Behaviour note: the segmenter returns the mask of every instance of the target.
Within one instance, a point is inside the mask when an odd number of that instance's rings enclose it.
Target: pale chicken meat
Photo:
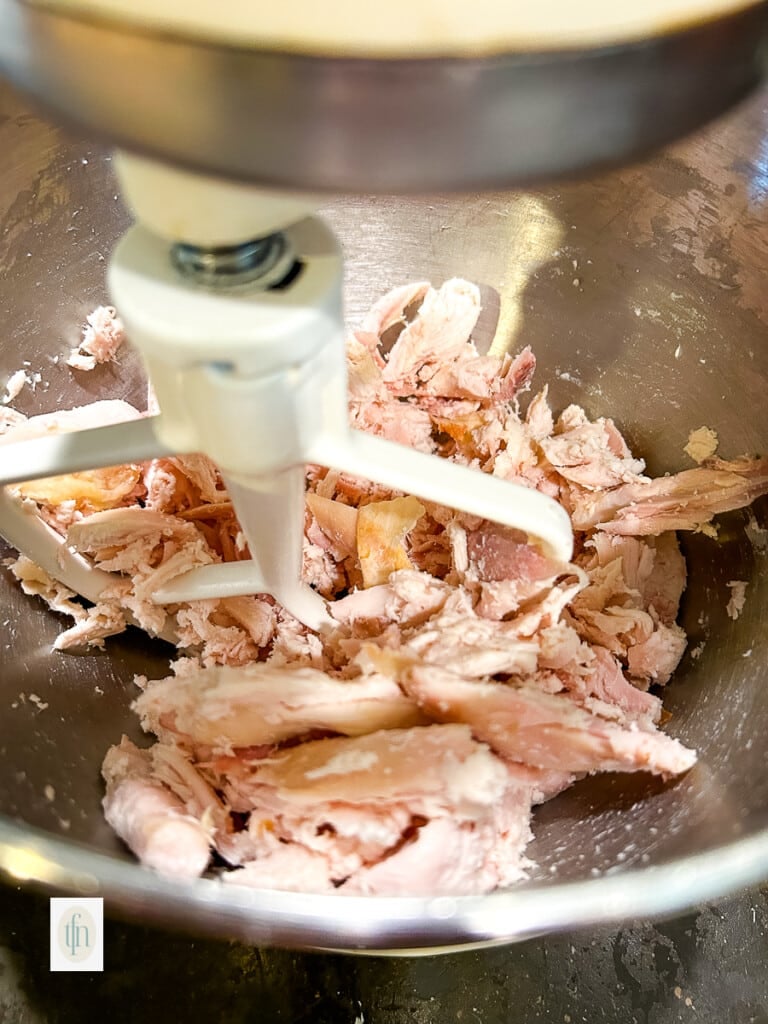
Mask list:
[[[415,703],[404,694],[394,680],[382,675],[369,675],[361,680],[336,679],[313,668],[278,668],[265,664],[253,664],[237,669],[225,665],[149,683],[134,705],[144,728],[167,742],[210,754],[228,753],[237,748],[277,745],[288,739],[320,731],[352,736],[418,724],[422,717]]]
[[[110,748],[101,769],[107,786],[103,803],[106,821],[143,862],[161,874],[174,878],[197,877],[206,869],[210,858],[211,834],[201,817],[189,812],[185,802],[158,778],[153,768],[153,758],[150,752],[138,748],[124,736],[120,745]]]
[[[167,609],[151,602],[154,589],[192,567],[250,557],[217,466],[201,455],[186,455],[27,487],[25,499],[79,552],[115,578],[100,604],[89,610],[22,557],[12,569],[24,587],[75,619],[61,646],[101,643],[130,619],[158,634],[172,617],[180,655],[168,678],[143,682],[133,708],[155,745],[142,751],[125,739],[109,751],[103,765],[106,819],[144,865],[165,874],[190,878],[212,869],[230,884],[296,891],[404,895],[479,893],[520,881],[531,867],[524,854],[536,823],[531,809],[591,773],[646,771],[671,779],[689,770],[697,756],[680,739],[664,733],[661,692],[685,651],[686,637],[677,620],[687,570],[674,530],[707,528],[718,513],[743,507],[768,490],[766,459],[706,459],[699,468],[652,480],[611,418],[591,418],[575,404],[553,415],[545,385],[522,410],[519,402],[535,376],[535,354],[481,355],[472,337],[481,307],[478,288],[456,279],[435,288],[424,281],[402,286],[381,298],[347,342],[351,425],[541,492],[561,502],[575,526],[575,556],[570,565],[552,563],[524,534],[319,466],[307,466],[303,578],[328,600],[333,626],[315,634],[265,595],[189,602]],[[3,440],[141,414],[120,402],[29,420],[4,406],[0,426]],[[98,360],[117,337],[115,313],[92,317],[84,356]]]

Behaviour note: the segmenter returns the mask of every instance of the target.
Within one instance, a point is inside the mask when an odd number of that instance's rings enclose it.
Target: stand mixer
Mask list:
[[[255,562],[221,567],[179,580],[155,599],[172,603],[201,596],[269,591],[308,626],[322,629],[327,613],[317,595],[298,585],[304,462],[317,462],[523,529],[564,562],[570,557],[569,524],[559,508],[544,497],[347,431],[340,310],[341,263],[332,235],[310,214],[318,200],[262,188],[415,190],[522,181],[630,156],[721,111],[754,84],[759,75],[766,22],[764,5],[739,6],[721,21],[702,22],[654,39],[591,51],[554,50],[542,56],[415,58],[391,63],[353,55],[336,60],[245,50],[226,52],[230,44],[155,32],[68,11],[68,4],[28,8],[5,2],[0,9],[13,28],[0,43],[0,60],[13,78],[67,115],[151,157],[121,156],[119,163],[124,193],[140,221],[116,249],[109,284],[132,341],[142,350],[162,412],[159,418],[124,427],[28,442],[0,453],[2,483],[185,451],[205,451],[221,465]],[[306,112],[292,119],[284,107],[292,88],[268,90],[283,126],[249,121],[250,110],[220,101],[247,66],[260,82],[274,78],[274,61],[295,70]],[[367,110],[365,96],[355,92],[359,74],[384,104],[390,85],[394,95],[383,133],[391,152],[370,146],[369,131],[357,162],[349,154]],[[39,563],[45,540],[6,496],[2,512],[2,533]],[[539,82],[527,101],[531,147],[522,147],[513,103],[503,152],[497,146],[504,98]],[[119,52],[122,48],[145,100],[159,100],[157,120],[148,107],[126,119]],[[88,59],[74,60],[78,45],[114,68],[114,87],[94,89]],[[396,159],[413,141],[440,95],[445,111],[407,160]],[[167,83],[180,71],[176,93],[170,99],[143,76],[141,52]],[[79,585],[62,575],[59,551],[50,550],[59,578],[88,597],[92,570],[78,563]],[[459,102],[466,106],[450,147],[434,150]],[[181,109],[194,111],[183,130],[184,146],[168,129]],[[337,121],[309,124],[308,118],[323,99]],[[613,95],[610,108],[588,106],[598,87]],[[671,100],[668,120],[653,116],[659,95]],[[212,76],[191,64],[193,55],[219,70]],[[408,81],[415,86],[412,107],[402,106]],[[568,123],[575,96],[585,113]],[[245,447],[244,436],[268,438],[268,443]],[[358,113],[352,121],[339,115],[353,103]],[[715,40],[720,76],[711,74]],[[407,139],[401,133],[395,113],[410,127]],[[504,85],[489,91],[489,73]],[[347,70],[352,83],[339,95]],[[167,167],[166,159],[195,170]],[[552,93],[557,77],[567,87]]]

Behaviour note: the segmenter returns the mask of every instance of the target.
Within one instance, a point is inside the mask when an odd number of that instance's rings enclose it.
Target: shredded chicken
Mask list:
[[[328,601],[336,627],[317,636],[265,596],[202,600],[173,607],[182,655],[169,678],[142,682],[134,708],[156,745],[141,751],[124,738],[104,758],[106,820],[146,866],[189,878],[207,871],[215,852],[223,879],[233,884],[314,892],[420,894],[485,892],[525,877],[532,808],[591,772],[646,771],[673,778],[694,765],[696,753],[658,728],[664,717],[659,689],[672,677],[687,641],[676,620],[687,571],[674,530],[707,528],[716,514],[745,506],[768,490],[768,459],[704,459],[699,468],[652,480],[611,419],[591,419],[576,405],[554,417],[545,386],[521,413],[518,397],[531,386],[536,360],[528,348],[514,357],[480,356],[471,339],[480,307],[478,290],[466,281],[449,281],[437,290],[422,282],[396,289],[379,300],[348,342],[350,420],[357,427],[549,494],[568,510],[576,533],[575,560],[567,565],[551,562],[520,533],[317,466],[308,466],[303,575]],[[24,586],[76,620],[59,644],[96,643],[124,627],[128,612],[150,633],[162,630],[168,610],[151,603],[154,589],[193,566],[248,558],[247,546],[217,468],[204,456],[187,456],[29,485],[24,492],[73,548],[116,577],[102,604],[88,610],[22,557],[12,569]],[[81,422],[86,410],[28,421],[5,410],[0,426],[7,440]],[[96,359],[108,349],[113,313],[92,319],[87,351]],[[746,584],[734,580],[728,614],[739,614]]]
[[[97,364],[109,362],[115,359],[117,353],[125,338],[124,328],[113,307],[100,306],[87,317],[87,324],[83,331],[82,339],[78,347],[72,349],[66,363],[72,368],[87,371],[93,370]]]

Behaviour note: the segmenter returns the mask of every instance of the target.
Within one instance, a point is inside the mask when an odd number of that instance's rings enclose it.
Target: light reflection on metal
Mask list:
[[[537,269],[551,259],[565,236],[565,227],[545,201],[537,197],[510,197],[508,213],[510,227],[504,275],[504,285],[500,298],[500,311],[495,335],[489,352],[496,356],[516,349],[516,339],[522,328],[524,317],[523,298],[526,287]]]
[[[8,848],[0,848],[0,867],[14,878],[20,881],[26,881],[33,880],[42,882],[51,881],[58,871],[47,859],[32,849],[7,847]]]
[[[750,205],[760,205],[768,199],[768,124],[766,127],[756,151],[754,159],[751,164],[751,173],[748,179],[748,192]]]

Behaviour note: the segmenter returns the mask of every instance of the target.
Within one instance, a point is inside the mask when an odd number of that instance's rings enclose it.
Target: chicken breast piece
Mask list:
[[[220,784],[234,808],[249,808],[254,860],[246,864],[241,884],[262,884],[265,877],[294,889],[285,872],[289,866],[302,871],[302,887],[323,892],[331,883],[345,892],[400,894],[483,892],[521,878],[523,871],[523,851],[530,838],[530,807],[541,778],[509,769],[461,725],[431,725],[426,727],[374,733],[361,737],[308,742],[265,760],[222,759]],[[326,859],[327,875],[319,874],[320,858]],[[286,851],[297,848],[305,851],[297,859]]]
[[[152,774],[152,753],[138,748],[124,736],[120,744],[109,749],[102,765],[102,774],[106,783],[106,793],[102,804],[107,822],[144,865],[170,878],[194,878],[204,873],[210,858],[210,831],[199,818],[189,813],[184,802]]]
[[[695,764],[696,754],[671,737],[639,728],[624,728],[583,710],[567,698],[542,692],[533,685],[513,685],[467,681],[436,667],[414,666],[405,676],[403,684],[409,694],[432,716],[441,721],[467,723],[475,737],[487,743],[502,756],[540,768],[574,772],[625,771],[648,771],[668,777],[680,774]]]
[[[175,742],[192,749],[206,747],[216,754],[239,748],[276,744],[293,737],[320,730],[354,736],[383,729],[403,728],[421,722],[423,717],[414,702],[405,696],[393,680],[381,675],[370,675],[360,679],[338,680],[311,668],[272,667],[259,663],[241,667],[212,666],[195,674],[169,678],[150,683],[134,704],[144,729],[153,732],[165,741]]]
[[[768,457],[753,459],[744,457],[730,462],[718,459],[708,460],[704,466],[646,482],[629,483],[611,490],[581,496],[575,501],[572,519],[576,530],[600,529],[609,534],[630,535],[656,535],[673,530],[695,530],[708,523],[718,514],[744,507],[768,492]]]

